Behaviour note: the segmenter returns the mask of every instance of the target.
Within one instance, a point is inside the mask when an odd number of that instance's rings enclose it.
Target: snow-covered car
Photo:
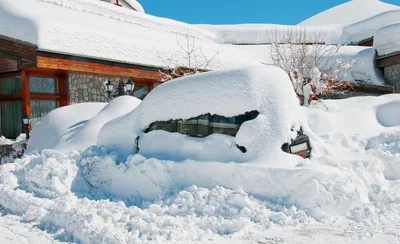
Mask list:
[[[292,153],[307,157],[310,153],[310,144],[307,136],[301,132],[301,119],[299,109],[299,103],[288,76],[283,70],[274,66],[261,65],[249,67],[209,72],[185,77],[166,82],[156,87],[142,102],[134,111],[120,119],[110,122],[103,127],[98,139],[98,144],[115,151],[124,156],[135,153],[139,153],[144,156],[177,161],[188,159],[210,161],[243,162],[263,157],[280,157],[288,153]]]

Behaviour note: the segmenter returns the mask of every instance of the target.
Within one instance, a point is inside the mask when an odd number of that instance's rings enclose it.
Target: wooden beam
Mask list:
[[[30,87],[29,78],[24,70],[21,73],[21,78],[22,90],[21,94],[22,102],[22,108],[23,116],[26,115],[30,116],[31,118],[31,114],[30,95]],[[24,126],[24,133],[26,129]]]
[[[382,58],[378,58],[377,61],[377,66],[379,67],[383,67],[391,65],[400,63],[400,53],[395,55]]]
[[[0,38],[0,51],[2,55],[6,55],[10,57],[14,57],[18,59],[19,61],[19,58],[24,58],[24,59],[29,61],[30,62],[36,62],[36,47],[33,45],[29,45],[25,43],[21,43],[16,41],[9,40]]]
[[[1,94],[0,97],[0,101],[6,101],[21,100],[22,95],[20,94],[22,93],[16,93],[14,94]]]
[[[369,47],[373,46],[374,42],[374,41],[373,37],[371,37],[366,39],[365,39],[359,42],[358,43],[359,46],[369,46]]]
[[[376,94],[381,94],[381,95],[394,93],[395,92],[394,87],[385,86],[381,86],[362,84],[357,84],[352,87],[353,92],[354,91],[367,93]]]
[[[52,57],[42,56],[38,55],[37,58],[37,67],[42,68],[58,70],[73,71],[81,72],[102,74],[107,75],[122,76],[148,80],[155,81],[159,81],[163,76],[161,73],[155,70],[144,70],[136,68],[116,66],[112,64],[108,64],[75,60],[70,60],[57,57]]]
[[[42,93],[31,93],[30,96],[31,100],[44,100],[48,101],[53,100],[61,100],[61,98],[62,96],[58,94]]]

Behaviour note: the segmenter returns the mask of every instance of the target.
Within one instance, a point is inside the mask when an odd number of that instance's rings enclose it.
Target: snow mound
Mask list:
[[[398,6],[382,2],[378,0],[352,0],[322,12],[303,21],[298,25],[304,25],[313,26],[335,24],[352,24],[366,19],[376,15],[384,12],[393,10],[400,9],[400,7]]]
[[[378,135],[377,131],[384,131],[389,132],[394,131],[399,128],[399,125],[395,123],[397,116],[393,116],[393,112],[399,109],[400,95],[396,94],[389,94],[384,96],[374,97],[356,97],[343,100],[328,100],[321,102],[313,103],[313,109],[306,110],[308,117],[308,123],[313,131],[320,133],[334,133],[357,134],[367,137],[372,137]],[[387,123],[393,127],[388,127],[380,122]],[[325,127],[325,122],[328,122]]]
[[[291,158],[263,158],[258,161],[238,163],[209,162],[186,160],[179,162],[131,155],[125,160],[118,160],[118,154],[100,146],[93,146],[81,152],[64,153],[46,149],[36,154],[29,154],[11,164],[0,166],[0,212],[16,215],[24,224],[31,224],[33,230],[40,230],[47,235],[61,242],[98,243],[251,243],[255,242],[291,243],[301,237],[313,235],[300,243],[324,242],[323,236],[329,232],[339,240],[333,243],[383,243],[376,236],[387,235],[398,238],[400,221],[400,141],[399,126],[386,127],[379,123],[376,114],[383,108],[394,106],[400,101],[400,95],[393,94],[377,97],[363,97],[340,100],[326,100],[312,103],[310,108],[302,108],[306,121],[303,127],[312,140],[313,151],[311,159],[296,161]],[[313,239],[316,232],[321,234],[320,241]],[[132,121],[127,120],[126,128],[132,128]],[[272,233],[275,238],[265,237],[265,232]],[[390,117],[391,113],[382,113],[382,117]],[[146,119],[138,117],[140,124]]]
[[[399,41],[400,35],[400,22],[396,22],[388,25],[378,30],[375,35],[374,40],[374,47],[377,51],[379,56],[389,55],[390,54],[398,52],[400,49],[400,45]]]
[[[386,127],[400,126],[400,113],[397,112],[400,110],[400,101],[394,101],[379,106],[377,109],[376,113],[377,119],[378,120],[380,124]]]
[[[62,142],[60,139],[69,137],[78,129],[102,110],[106,105],[106,103],[81,103],[63,107],[53,110],[44,117],[41,122],[36,125],[28,142],[27,152],[32,152],[36,150],[55,148],[58,144]]]
[[[41,229],[55,234],[57,239],[69,242],[96,243],[170,243],[212,240],[220,236],[227,236],[244,231],[250,227],[265,229],[275,226],[296,226],[316,222],[301,210],[293,206],[288,207],[255,198],[241,189],[232,190],[217,186],[210,189],[194,186],[190,186],[152,202],[144,203],[140,206],[129,206],[115,198],[113,202],[105,199],[90,200],[72,192],[64,192],[65,189],[71,189],[71,183],[76,185],[76,179],[80,177],[75,171],[66,173],[77,166],[72,159],[44,149],[41,156],[33,155],[2,170],[0,190],[1,195],[0,202],[1,206],[23,216],[23,221],[38,223]],[[49,178],[49,171],[54,173],[51,177],[52,181],[64,184],[68,188],[58,187],[39,180]],[[96,188],[87,188],[87,194],[94,193]],[[22,177],[20,173],[26,171],[29,177]],[[49,194],[49,190],[60,195]],[[51,188],[44,192],[39,189]],[[41,179],[34,179],[33,175]],[[80,182],[81,186],[86,182]],[[72,185],[72,190],[76,190]],[[49,162],[58,163],[58,165]]]
[[[32,138],[29,142],[28,148],[28,152],[45,149],[56,149],[63,152],[69,152],[75,150],[82,150],[96,144],[98,134],[102,126],[109,121],[130,112],[140,104],[141,100],[131,96],[121,96],[108,103],[90,103],[76,104],[54,110],[45,116],[41,122],[37,125],[32,133]],[[53,132],[49,135],[49,129]]]
[[[385,26],[389,23],[400,21],[400,9],[394,9],[396,10],[387,11],[374,16],[367,19],[363,20],[344,27],[342,38],[341,36],[342,43],[357,43],[363,40],[374,37],[377,30],[378,30]]]
[[[173,80],[156,87],[135,110],[125,116],[112,121],[104,125],[99,134],[97,144],[105,146],[109,151],[116,151],[123,159],[136,151],[135,138],[140,137],[140,153],[152,157],[163,154],[163,159],[180,160],[176,158],[168,157],[167,153],[197,160],[216,160],[218,149],[212,147],[220,147],[219,151],[227,150],[231,153],[226,153],[227,158],[217,158],[223,161],[244,161],[268,155],[272,157],[278,155],[284,157],[280,147],[291,138],[290,128],[298,128],[300,122],[298,111],[299,103],[287,74],[278,67],[266,65],[257,65],[241,68],[209,72],[185,77]],[[180,134],[158,131],[144,132],[151,123],[158,121],[167,121],[173,119],[187,119],[209,113],[228,117],[240,115],[256,110],[260,113],[257,117],[242,124],[235,138],[215,135],[211,137],[192,139]],[[235,144],[244,146],[249,150],[245,153],[240,153]],[[181,147],[187,143],[192,144],[193,147]],[[280,100],[285,96],[285,101]]]
[[[365,148],[369,154],[380,158],[385,165],[385,169],[384,174],[386,179],[391,180],[400,180],[400,132],[399,131],[391,133],[383,133],[379,135],[368,140]]]

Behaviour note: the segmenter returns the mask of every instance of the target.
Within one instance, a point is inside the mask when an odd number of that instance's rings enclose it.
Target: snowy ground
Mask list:
[[[400,243],[400,118],[396,113],[400,108],[400,95],[386,95],[378,98],[364,97],[336,101],[328,100],[303,109],[307,119],[314,149],[313,159],[305,161],[293,167],[289,162],[263,162],[248,164],[185,161],[181,162],[163,161],[135,155],[130,157],[124,162],[118,162],[116,155],[96,146],[82,152],[63,153],[52,150],[43,150],[41,154],[29,155],[11,164],[1,165],[0,170],[0,213],[0,243],[199,243],[203,244],[224,243],[380,243]]]

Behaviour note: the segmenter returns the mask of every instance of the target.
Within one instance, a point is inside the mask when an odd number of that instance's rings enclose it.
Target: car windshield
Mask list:
[[[156,130],[163,130],[169,132],[176,132],[194,137],[205,137],[209,135],[216,133],[230,135],[235,137],[240,127],[244,122],[255,119],[258,116],[259,112],[254,110],[237,116],[227,117],[219,115],[204,114],[196,117],[184,120],[180,119],[176,120],[162,121],[153,122],[145,131],[145,133]]]

